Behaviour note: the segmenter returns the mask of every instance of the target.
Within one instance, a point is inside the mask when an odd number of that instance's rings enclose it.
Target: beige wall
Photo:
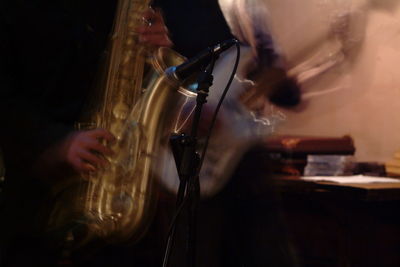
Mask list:
[[[365,21],[363,25],[364,30],[358,29],[357,34],[361,31],[364,36],[360,43],[349,49],[343,49],[344,59],[338,64],[321,74],[303,83],[304,100],[302,104],[294,110],[282,110],[287,116],[286,122],[280,126],[277,133],[323,136],[341,136],[347,134],[354,138],[357,151],[356,156],[358,160],[367,161],[385,161],[391,158],[394,152],[400,149],[400,1],[375,0],[377,1],[367,1],[363,9]]]

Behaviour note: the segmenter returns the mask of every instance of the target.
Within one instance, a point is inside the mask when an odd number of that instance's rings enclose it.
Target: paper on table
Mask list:
[[[382,177],[365,176],[361,175],[356,175],[352,176],[313,176],[301,177],[302,180],[311,181],[322,181],[333,182],[343,184],[351,184],[358,183],[362,184],[369,183],[400,183],[400,180],[398,179]]]

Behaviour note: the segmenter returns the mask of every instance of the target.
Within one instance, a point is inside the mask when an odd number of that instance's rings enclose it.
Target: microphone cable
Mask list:
[[[235,44],[237,52],[236,55],[235,63],[228,81],[225,87],[213,114],[209,129],[208,130],[198,166],[197,171],[196,169],[195,177],[199,176],[206,154],[209,143],[217,118],[219,111],[232,83],[238,68],[240,57],[240,45],[238,41]],[[188,190],[186,189],[186,193],[182,202],[178,208],[177,208],[175,213],[173,217],[168,231],[167,240],[168,241],[163,260],[162,267],[167,267],[168,265],[173,241],[172,238],[175,233],[175,227],[179,216],[183,210],[184,206],[186,205],[190,198],[191,197],[187,194]],[[185,185],[189,187],[189,184]]]

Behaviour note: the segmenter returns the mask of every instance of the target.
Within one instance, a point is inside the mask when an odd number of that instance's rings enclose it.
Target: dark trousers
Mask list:
[[[276,192],[271,178],[268,174],[269,167],[265,151],[257,148],[249,151],[238,166],[232,178],[225,188],[214,197],[200,201],[197,219],[196,252],[196,267],[228,267],[255,266],[290,267],[297,266],[295,256],[285,229],[285,223],[281,215],[279,197]],[[175,209],[175,197],[164,193],[159,200],[157,213],[145,237],[135,244],[125,245],[110,245],[98,246],[98,249],[74,254],[63,259],[62,252],[53,250],[47,245],[43,245],[40,239],[29,238],[17,240],[9,246],[6,266],[121,266],[157,267],[161,266],[170,222]],[[188,266],[187,251],[187,215],[184,211],[178,222],[176,236],[170,260],[170,266],[175,267]]]

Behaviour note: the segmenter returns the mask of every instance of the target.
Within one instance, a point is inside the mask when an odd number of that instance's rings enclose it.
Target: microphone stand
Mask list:
[[[178,192],[176,206],[177,210],[169,234],[163,262],[163,267],[167,267],[168,265],[176,231],[176,224],[177,218],[180,214],[181,210],[185,205],[188,216],[188,220],[186,238],[187,267],[195,267],[196,261],[196,237],[198,205],[200,198],[200,185],[199,181],[200,165],[200,159],[199,155],[196,151],[197,145],[197,133],[203,105],[207,102],[207,98],[209,91],[209,87],[212,85],[213,77],[212,73],[217,57],[213,54],[209,63],[205,70],[199,75],[197,92],[196,105],[192,122],[190,135],[183,134],[171,137],[170,141],[178,172],[180,182]]]

